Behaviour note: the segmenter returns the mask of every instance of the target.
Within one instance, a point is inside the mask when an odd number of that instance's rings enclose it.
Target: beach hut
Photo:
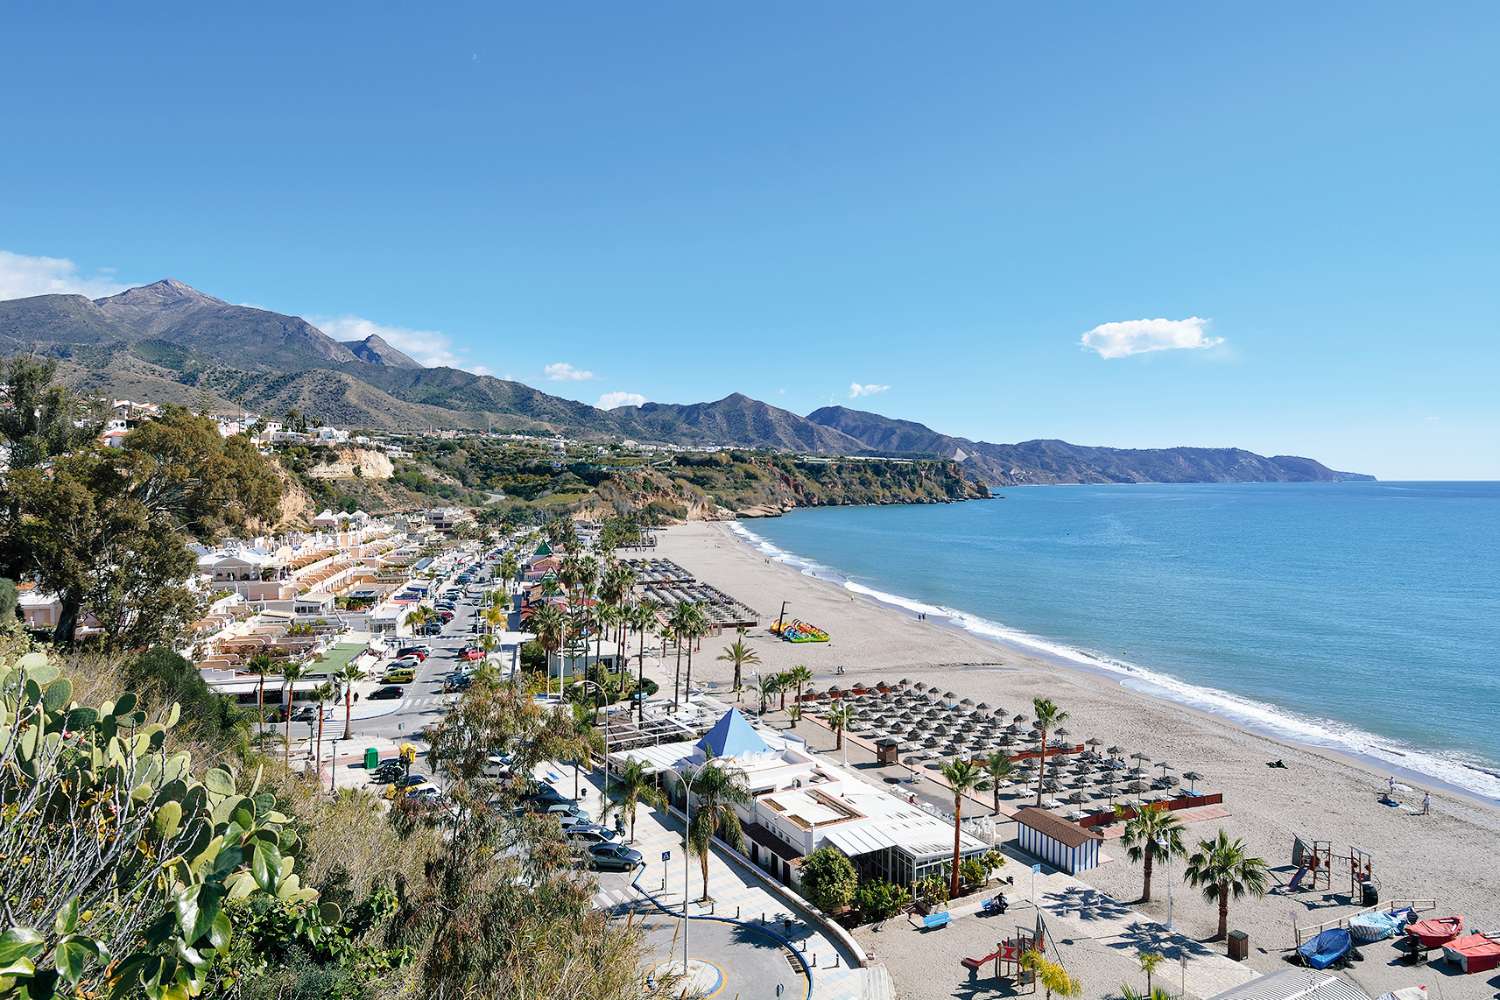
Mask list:
[[[1020,849],[1072,876],[1091,869],[1099,865],[1099,851],[1102,835],[1047,811],[1029,806],[1018,811],[1014,817],[1018,825],[1017,842]]]

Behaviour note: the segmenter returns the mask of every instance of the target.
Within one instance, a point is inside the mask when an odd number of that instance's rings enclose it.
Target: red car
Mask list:
[[[438,613],[437,617],[446,624],[447,623],[452,621],[455,616],[453,612],[449,611],[442,611]]]
[[[484,654],[480,648],[468,647],[463,650],[459,657],[464,661],[471,662],[481,660]]]

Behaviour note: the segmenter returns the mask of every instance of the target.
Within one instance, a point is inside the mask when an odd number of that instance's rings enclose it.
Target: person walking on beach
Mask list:
[[[1425,790],[1424,791],[1421,814],[1426,815],[1430,815],[1430,792]]]
[[[1388,778],[1388,799],[1394,799],[1395,785],[1395,779],[1393,775]]]

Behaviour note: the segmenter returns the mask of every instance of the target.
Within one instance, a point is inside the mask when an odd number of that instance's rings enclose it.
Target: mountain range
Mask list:
[[[0,302],[0,354],[33,353],[57,359],[65,381],[85,393],[280,415],[294,408],[319,421],[374,430],[469,429],[562,434],[583,438],[617,437],[681,445],[721,445],[817,454],[956,458],[974,478],[997,486],[1028,483],[1337,481],[1370,477],[1335,471],[1307,457],[1263,456],[1237,448],[1122,449],[1081,446],[1050,439],[998,445],[943,434],[921,424],[832,405],[803,416],[736,393],[715,402],[626,406],[605,411],[512,381],[441,366],[426,367],[377,336],[339,342],[302,318],[226,302],[170,278],[99,299],[59,293]]]

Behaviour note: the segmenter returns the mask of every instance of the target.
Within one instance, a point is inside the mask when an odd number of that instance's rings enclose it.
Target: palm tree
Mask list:
[[[710,624],[702,604],[694,601],[685,605],[686,613],[684,636],[688,641],[687,671],[684,683],[684,698],[690,693],[692,668],[693,643],[710,632]]]
[[[835,705],[831,706],[825,717],[828,724],[835,734],[836,738],[835,750],[843,750],[845,729],[854,721],[854,709],[841,701]]]
[[[1137,954],[1139,967],[1146,977],[1146,992],[1148,996],[1154,993],[1152,985],[1152,978],[1155,971],[1165,960],[1164,955],[1158,952],[1142,951]]]
[[[246,667],[247,671],[258,677],[257,692],[257,699],[260,735],[263,740],[265,730],[264,703],[264,695],[265,677],[270,674],[276,673],[278,669],[275,659],[265,652],[258,652],[251,657]]]
[[[342,739],[347,740],[351,738],[351,732],[353,684],[365,678],[367,674],[351,661],[335,674],[335,679],[343,685],[346,714],[346,725]]]
[[[674,678],[673,711],[677,710],[679,702],[679,695],[681,672],[682,650],[682,640],[687,622],[687,603],[680,603],[672,608],[666,623],[668,632],[673,636],[676,647],[676,663]]]
[[[532,605],[526,616],[527,628],[536,636],[536,640],[549,655],[560,655],[567,633],[567,620],[560,608],[550,602],[546,602],[539,605]],[[547,688],[550,695],[550,677],[547,678]]]
[[[790,671],[782,671],[777,674],[778,682],[778,692],[780,699],[779,710],[786,711],[786,697],[789,689],[793,687]]]
[[[649,805],[660,807],[665,801],[665,797],[657,786],[654,776],[647,773],[643,764],[639,761],[632,760],[614,774],[612,785],[616,795],[614,799],[605,803],[601,819],[607,819],[611,812],[619,812],[627,817],[629,822],[629,841],[634,842],[637,804],[644,802]]]
[[[982,766],[985,774],[990,784],[993,795],[994,812],[999,814],[1000,808],[999,799],[1001,783],[1010,780],[1017,770],[1010,758],[1004,751],[995,751],[985,759]]]
[[[747,665],[754,665],[760,662],[758,653],[744,644],[742,640],[737,638],[734,643],[724,648],[716,660],[733,663],[733,687],[738,702],[742,687],[743,667]]]
[[[1140,902],[1151,902],[1151,881],[1155,862],[1183,856],[1186,852],[1182,837],[1183,828],[1179,819],[1161,805],[1145,806],[1125,824],[1122,841],[1127,848],[1128,857],[1133,863],[1143,863],[1143,891]]]
[[[288,661],[280,671],[283,681],[285,716],[284,723],[284,760],[289,766],[291,721],[291,707],[294,683],[307,673],[307,664],[294,661]]]
[[[1055,994],[1065,997],[1076,997],[1082,995],[1082,987],[1078,980],[1070,975],[1062,965],[1047,958],[1039,951],[1033,949],[1025,952],[1021,959],[1021,967],[1034,973],[1037,980],[1042,984],[1047,1000]]]
[[[328,702],[336,701],[339,692],[333,683],[326,681],[314,689],[313,696],[317,706],[317,732],[314,759],[315,770],[321,766],[321,744],[323,732],[324,707]]]
[[[717,835],[739,850],[744,849],[744,835],[735,806],[748,807],[753,801],[744,772],[729,764],[709,761],[698,770],[692,780],[691,786],[696,805],[692,807],[692,819],[688,831],[688,850],[699,857],[703,883],[702,901],[708,899],[708,870],[712,839]]]
[[[574,799],[579,797],[580,769],[586,767],[591,770],[596,758],[602,757],[603,748],[602,737],[585,719],[574,715],[574,733],[566,748],[573,760],[575,772]]]
[[[807,666],[799,664],[795,666],[789,671],[784,673],[788,682],[795,687],[797,703],[801,703],[804,686],[812,681],[813,677],[812,673]]]
[[[638,718],[643,720],[644,706],[644,648],[647,632],[657,625],[657,616],[661,608],[656,602],[648,598],[644,598],[631,607],[629,615],[632,626],[638,631],[639,643],[638,661],[637,710]]]
[[[950,877],[949,898],[957,897],[959,891],[960,877],[961,825],[962,804],[964,795],[973,789],[982,779],[984,772],[966,758],[942,762],[940,772],[951,788],[954,796],[954,843]]]
[[[1239,838],[1232,839],[1221,827],[1214,838],[1200,841],[1197,850],[1188,859],[1185,876],[1190,885],[1201,888],[1205,899],[1218,904],[1218,926],[1215,939],[1227,937],[1228,907],[1230,897],[1238,899],[1248,895],[1257,897],[1264,896],[1269,884],[1269,873],[1264,859],[1248,855],[1243,841]]]
[[[803,715],[803,709],[800,703],[795,703],[787,710],[787,714],[790,724],[790,728],[795,729],[797,723]]]
[[[1046,776],[1046,762],[1048,751],[1047,741],[1048,733],[1056,728],[1069,718],[1068,713],[1060,709],[1051,700],[1038,697],[1033,702],[1036,725],[1040,733],[1040,756],[1036,804],[1039,808],[1042,800],[1043,786]]]
[[[780,674],[761,675],[753,687],[759,699],[759,713],[764,714],[768,709],[769,703],[779,690],[781,685]]]
[[[507,551],[502,557],[497,568],[503,586],[508,595],[509,587],[512,581],[519,579],[520,571],[518,562],[513,551]]]
[[[433,609],[425,605],[420,604],[408,613],[407,621],[415,631],[419,631],[425,625],[432,620],[434,613]]]

